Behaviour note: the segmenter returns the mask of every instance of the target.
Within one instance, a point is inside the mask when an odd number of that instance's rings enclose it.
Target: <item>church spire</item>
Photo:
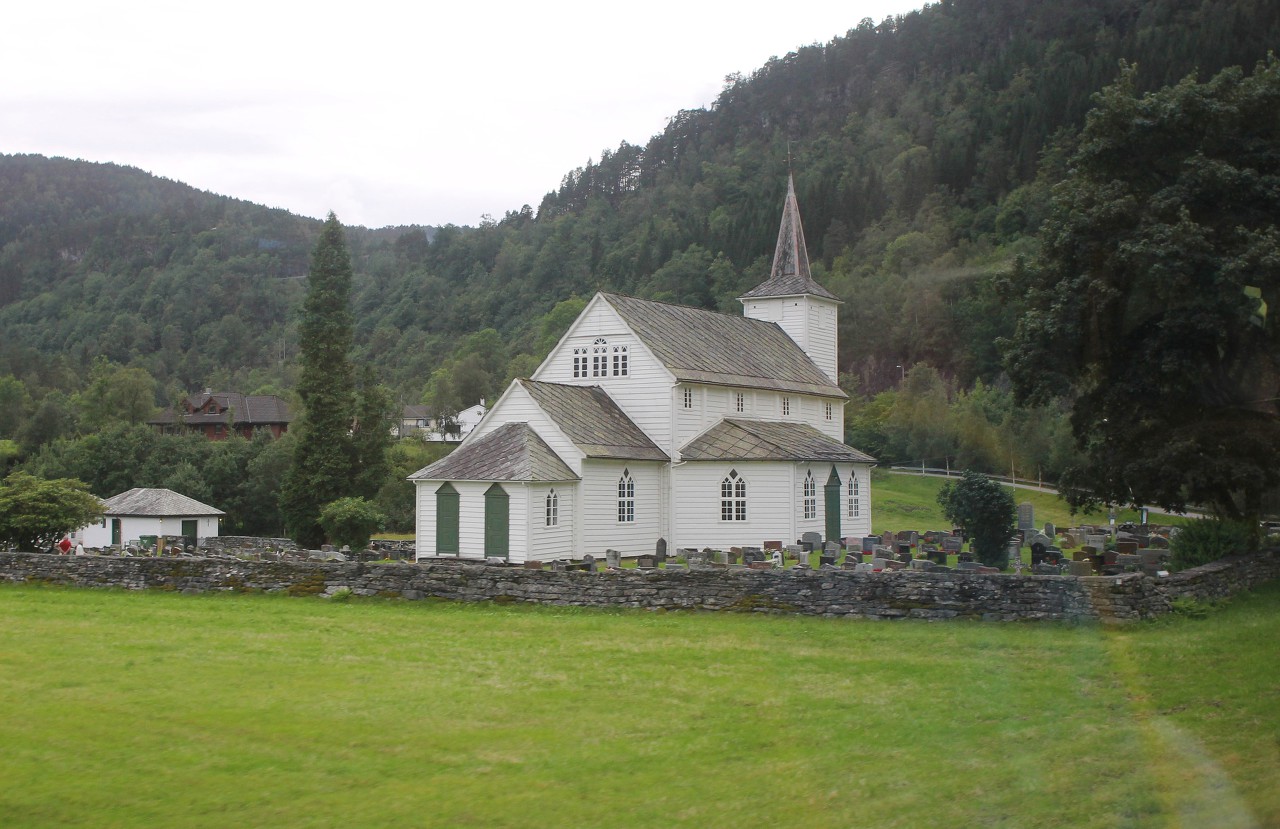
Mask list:
[[[795,193],[793,177],[788,173],[788,187],[773,262],[769,278],[738,299],[787,296],[811,295],[838,301],[837,297],[815,282],[812,277]]]

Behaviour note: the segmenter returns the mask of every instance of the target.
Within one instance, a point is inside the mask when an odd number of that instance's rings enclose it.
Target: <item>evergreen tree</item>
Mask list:
[[[325,533],[318,521],[322,505],[352,494],[355,469],[355,454],[351,436],[355,402],[353,371],[348,355],[353,337],[353,320],[349,305],[352,269],[342,227],[334,214],[330,212],[314,250],[299,329],[300,369],[298,392],[304,410],[292,428],[297,432],[292,463],[283,485],[281,507],[288,531],[299,544],[312,548],[323,542]]]

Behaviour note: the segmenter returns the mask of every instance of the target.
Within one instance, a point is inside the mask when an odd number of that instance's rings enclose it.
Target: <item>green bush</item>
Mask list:
[[[365,499],[348,497],[339,499],[324,505],[320,511],[319,524],[332,543],[339,546],[346,545],[353,551],[365,550],[373,533],[379,529],[385,518],[372,503]]]
[[[1257,538],[1246,523],[1216,519],[1205,519],[1187,523],[1170,539],[1171,567],[1176,571],[1203,565],[1231,555],[1236,555],[1252,551]]]
[[[938,493],[937,500],[948,520],[962,529],[972,541],[972,550],[980,563],[1002,569],[1007,568],[1009,563],[1008,540],[1016,531],[1016,507],[1013,496],[998,483],[979,473],[967,469],[959,480],[945,484]]]

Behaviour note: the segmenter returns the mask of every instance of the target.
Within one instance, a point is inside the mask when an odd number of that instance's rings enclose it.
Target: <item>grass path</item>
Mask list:
[[[1280,590],[1273,589],[1209,617],[1114,630],[1095,626],[885,623],[717,614],[602,613],[581,610],[370,601],[341,604],[315,599],[62,590],[0,586],[0,781],[0,827],[282,826],[459,827],[1193,827],[1203,814],[1241,816],[1240,826],[1280,826],[1280,712],[1274,643],[1280,642]],[[1195,785],[1222,796],[1193,797]]]

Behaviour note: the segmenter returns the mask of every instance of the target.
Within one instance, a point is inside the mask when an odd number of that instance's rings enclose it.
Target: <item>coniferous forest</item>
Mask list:
[[[1014,334],[1021,294],[1010,278],[1020,257],[1035,256],[1055,185],[1064,179],[1096,92],[1117,81],[1124,61],[1140,94],[1239,65],[1247,73],[1280,42],[1280,5],[1270,0],[945,0],[899,18],[853,21],[846,35],[776,57],[749,75],[731,75],[711,106],[672,114],[666,128],[643,146],[622,143],[566,175],[542,200],[469,227],[349,228],[355,363],[371,366],[399,401],[453,410],[497,396],[511,377],[529,375],[593,292],[600,289],[739,313],[735,298],[767,275],[789,169],[794,177],[815,278],[841,298],[840,367],[849,443],[883,459],[1056,478],[1075,452],[1064,408],[1050,399],[1033,408],[1015,405],[997,342]],[[298,321],[308,264],[322,222],[191,188],[126,166],[0,154],[0,465],[82,478],[104,497],[127,487],[192,479],[193,496],[259,504],[252,494],[220,490],[208,447],[159,452],[137,431],[153,410],[203,388],[290,396],[297,383]],[[404,493],[388,482],[385,511],[397,522],[411,521]],[[93,466],[90,439],[140,459]],[[271,449],[246,444],[241,461],[225,459],[228,488],[241,467]],[[422,457],[402,448],[393,476],[415,469]],[[256,514],[240,529],[263,531],[280,518]]]

